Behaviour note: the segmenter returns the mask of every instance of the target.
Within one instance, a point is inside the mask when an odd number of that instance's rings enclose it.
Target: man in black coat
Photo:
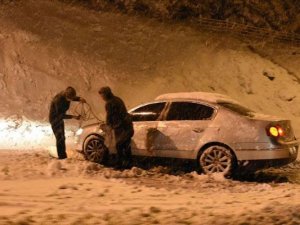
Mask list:
[[[134,134],[133,124],[130,116],[122,99],[114,95],[109,87],[102,87],[99,91],[99,93],[103,99],[106,103],[105,107],[106,111],[106,124],[113,129],[115,136],[116,142],[117,156],[117,167],[119,168],[123,167],[128,168],[131,164],[131,139]]]
[[[54,134],[56,139],[57,152],[58,156],[59,159],[63,159],[67,158],[65,142],[65,140],[64,119],[75,119],[79,120],[81,116],[67,115],[66,113],[68,110],[70,106],[70,102],[72,101],[76,101],[87,102],[82,98],[77,96],[76,94],[76,90],[72,87],[68,87],[66,90],[61,92],[54,97],[51,103],[49,115],[49,120]]]

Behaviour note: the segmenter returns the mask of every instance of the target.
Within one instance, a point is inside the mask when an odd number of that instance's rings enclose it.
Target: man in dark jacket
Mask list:
[[[123,167],[127,168],[130,167],[131,161],[131,139],[134,134],[133,124],[130,116],[127,111],[126,107],[122,99],[114,95],[109,87],[102,87],[99,91],[99,93],[103,99],[106,103],[105,107],[106,111],[106,124],[113,129],[115,136],[116,142],[117,156],[117,167],[119,168]]]
[[[59,159],[63,159],[67,158],[65,142],[65,140],[64,119],[80,119],[80,116],[67,115],[66,113],[68,110],[70,106],[70,102],[72,101],[76,101],[87,102],[82,98],[77,96],[76,94],[76,90],[72,87],[68,87],[65,91],[61,92],[54,97],[51,103],[49,116],[49,120],[54,134],[56,139],[57,152],[58,156]]]

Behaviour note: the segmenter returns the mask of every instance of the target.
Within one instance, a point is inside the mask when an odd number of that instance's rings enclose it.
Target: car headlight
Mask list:
[[[75,134],[76,136],[80,136],[83,132],[83,129],[81,128],[77,130]]]

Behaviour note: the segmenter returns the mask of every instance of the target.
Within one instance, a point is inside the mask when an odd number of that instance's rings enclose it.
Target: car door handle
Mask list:
[[[201,128],[194,128],[193,131],[197,133],[201,133],[204,132],[205,129]]]

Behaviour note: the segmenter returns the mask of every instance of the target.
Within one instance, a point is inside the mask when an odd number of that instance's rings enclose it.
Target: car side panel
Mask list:
[[[195,149],[193,157],[197,157],[199,150],[208,143],[213,143],[215,142],[225,144],[233,150],[238,160],[249,160],[272,159],[276,159],[294,157],[295,152],[290,153],[293,146],[288,147],[272,141],[266,133],[266,128],[270,122],[269,121],[257,120],[238,115],[225,109],[220,108],[212,126],[216,129],[209,129],[198,143],[198,147]]]
[[[183,158],[190,158],[193,152],[193,149],[188,150],[190,151],[178,149],[170,138],[170,137],[166,136],[159,124],[163,123],[163,121],[154,121],[152,122],[140,122],[134,123],[135,134],[132,140],[132,154],[141,156],[160,157]],[[196,142],[199,139],[195,139]],[[180,136],[175,136],[178,138]]]
[[[190,151],[194,150],[198,142],[206,131],[207,128],[210,122],[209,120],[197,120],[193,121],[161,121],[159,124],[158,129],[164,136],[163,142],[159,150],[169,150],[186,151]]]
[[[134,131],[135,133],[132,139],[131,146],[132,144],[132,154],[134,155],[149,156],[156,156],[154,150],[155,149],[160,148],[160,140],[161,138],[158,132],[154,137],[153,132],[157,130],[158,125],[159,121],[147,121],[145,122],[134,122]]]

